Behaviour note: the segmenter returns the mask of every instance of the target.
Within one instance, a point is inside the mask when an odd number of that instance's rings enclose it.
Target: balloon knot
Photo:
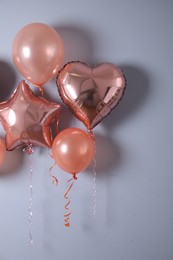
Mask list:
[[[88,133],[93,140],[94,142],[95,140],[95,135],[93,131],[92,130],[88,130]]]
[[[28,146],[23,149],[23,153],[24,152],[30,155],[33,153],[33,149],[32,144],[29,144]]]
[[[77,180],[76,173],[73,174],[73,179],[76,180]]]

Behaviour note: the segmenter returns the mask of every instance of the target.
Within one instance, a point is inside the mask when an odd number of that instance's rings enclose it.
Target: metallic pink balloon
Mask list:
[[[74,112],[75,116],[79,119],[85,124],[88,129],[93,129],[104,117],[108,115],[111,111],[118,103],[122,97],[124,92],[125,86],[125,79],[123,74],[121,70],[114,65],[108,63],[104,63],[93,68],[83,63],[79,62],[68,62],[59,73],[57,77],[57,84],[60,95],[64,103]]]
[[[95,142],[89,134],[78,128],[67,128],[59,133],[56,137],[53,142],[52,149],[52,154],[55,161],[58,166],[66,172],[73,174],[79,173],[80,172],[86,169],[93,159],[94,155],[95,147]]]
[[[64,53],[64,48],[63,43],[58,33],[51,27],[45,24],[39,23],[33,23],[27,25],[20,30],[17,34],[14,40],[12,48],[12,54],[14,62],[20,73],[28,80],[35,85],[40,86],[42,85],[50,79],[57,73],[61,66],[63,61]]]
[[[19,147],[23,146],[27,147],[30,145],[35,145],[51,147],[52,143],[52,138],[51,125],[55,118],[59,118],[61,106],[58,104],[50,102],[40,97],[35,96],[25,81],[21,81],[19,85],[9,100],[4,102],[0,103],[0,119],[3,126],[6,132],[6,138],[5,138],[7,150],[13,150]]]

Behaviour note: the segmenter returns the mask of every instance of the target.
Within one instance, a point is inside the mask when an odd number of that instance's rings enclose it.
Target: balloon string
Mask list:
[[[30,195],[28,208],[29,214],[28,218],[29,228],[29,246],[32,246],[33,245],[32,230],[32,215],[33,217],[32,209],[33,193],[33,189],[32,180],[33,174],[32,157],[33,151],[32,144],[29,145],[25,148],[22,150],[29,155],[30,161],[30,168],[29,173],[30,171],[29,183]]]
[[[94,176],[93,181],[93,219],[95,223],[96,219],[96,208],[97,204],[96,195],[96,178],[97,176],[95,168],[96,170],[96,160],[94,157],[93,162],[93,172]]]
[[[73,174],[73,178],[70,179],[66,182],[70,182],[73,181],[70,185],[66,192],[65,191],[64,197],[67,201],[66,205],[64,207],[67,212],[67,213],[64,214],[64,220],[65,224],[63,224],[67,227],[70,227],[70,218],[71,212],[68,211],[70,211],[69,207],[68,207],[71,201],[69,197],[67,196],[71,189],[73,185],[75,180],[77,179],[76,174]]]
[[[54,164],[50,167],[49,171],[49,175],[52,179],[52,184],[57,186],[59,182],[58,181],[58,180],[55,176],[51,174],[51,172],[56,165],[55,161]],[[49,154],[53,160],[53,156],[50,152]]]
[[[93,176],[94,174],[93,181],[93,220],[95,223],[96,219],[96,209],[97,205],[96,192],[96,178],[97,176],[95,168],[96,170],[96,160],[94,156],[93,163]],[[94,144],[95,150],[95,154],[96,152],[96,148],[95,139],[95,135],[93,131],[92,130],[88,130],[88,132],[92,139]]]
[[[29,215],[28,219],[29,225],[29,239],[30,237],[29,245],[31,246],[33,245],[32,230],[32,215],[33,217],[32,209],[33,191],[32,178],[33,174],[32,163],[32,152],[30,155],[30,194],[29,205],[28,210],[29,208]]]

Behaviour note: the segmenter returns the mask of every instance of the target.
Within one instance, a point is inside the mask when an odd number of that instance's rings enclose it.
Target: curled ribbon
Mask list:
[[[55,176],[51,174],[51,172],[55,166],[57,164],[55,163],[50,167],[49,171],[49,175],[52,179],[52,184],[57,186],[58,184],[58,180]]]
[[[67,201],[66,205],[64,207],[67,212],[68,213],[65,213],[64,216],[64,220],[65,224],[63,224],[67,227],[70,227],[70,218],[71,212],[68,212],[70,209],[69,209],[68,205],[69,205],[71,201],[69,197],[67,196],[71,189],[73,185],[75,180],[77,180],[76,174],[73,174],[73,178],[70,179],[66,182],[70,182],[73,181],[70,185],[65,194],[64,193],[64,197]]]
[[[58,181],[58,180],[55,176],[51,174],[51,172],[56,165],[55,161],[54,164],[50,167],[49,171],[49,175],[52,179],[52,184],[54,185],[55,184],[57,186],[59,182]],[[53,158],[52,154],[48,154],[52,157],[50,158]]]

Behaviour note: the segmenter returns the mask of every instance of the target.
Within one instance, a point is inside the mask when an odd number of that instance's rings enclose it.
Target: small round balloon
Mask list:
[[[95,148],[95,143],[91,136],[89,134],[78,128],[67,128],[59,133],[56,137],[53,142],[52,149],[52,154],[54,159],[56,163],[60,168],[66,172],[73,174],[79,173],[80,172],[86,169],[93,159],[94,158]]]
[[[60,36],[53,28],[45,24],[41,23],[33,23],[27,25],[20,30],[17,34],[14,40],[12,48],[12,54],[14,62],[20,73],[29,81],[33,84],[37,86],[41,86],[55,75],[60,68],[62,64],[64,55],[64,46]]]
[[[1,139],[0,140],[0,166],[1,166],[4,160],[4,149],[5,151],[4,145]]]

